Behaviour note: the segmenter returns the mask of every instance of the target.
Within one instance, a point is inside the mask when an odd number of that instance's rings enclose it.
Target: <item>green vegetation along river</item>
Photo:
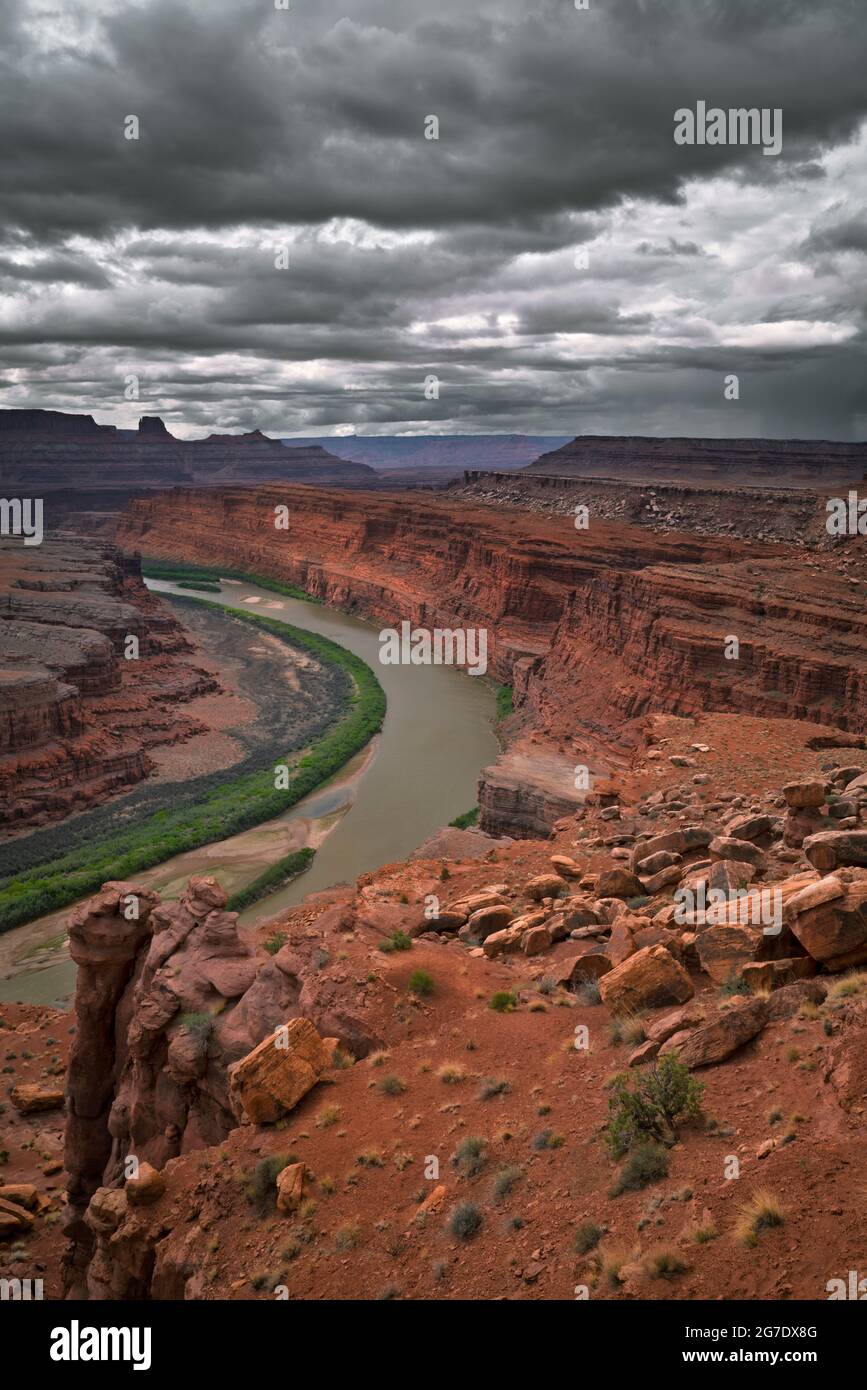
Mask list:
[[[383,730],[325,783],[272,820],[175,855],[155,867],[136,872],[134,878],[168,897],[177,896],[190,873],[215,874],[231,894],[241,891],[276,861],[309,845],[317,851],[309,868],[289,884],[259,898],[241,914],[245,924],[263,920],[298,902],[303,896],[409,854],[430,834],[476,803],[478,772],[496,757],[495,696],[490,684],[447,667],[380,666],[378,628],[345,614],[247,582],[223,580],[216,601],[228,608],[278,621],[334,642],[372,668],[386,695],[387,707]],[[66,909],[0,935],[0,998],[51,1003],[69,998],[74,969],[61,944]],[[149,580],[154,591],[190,598],[176,582]]]

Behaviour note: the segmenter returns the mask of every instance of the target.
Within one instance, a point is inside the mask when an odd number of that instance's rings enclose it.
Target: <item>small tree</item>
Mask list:
[[[613,1156],[618,1159],[639,1142],[650,1140],[667,1145],[673,1144],[677,1137],[677,1121],[695,1118],[700,1114],[700,1104],[704,1086],[692,1077],[687,1067],[672,1055],[668,1055],[639,1073],[633,1090],[630,1086],[631,1077],[622,1073],[614,1079],[609,1100],[609,1117],[606,1139]]]

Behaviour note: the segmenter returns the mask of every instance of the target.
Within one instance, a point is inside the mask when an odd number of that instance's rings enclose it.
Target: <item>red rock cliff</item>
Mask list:
[[[626,525],[598,522],[579,532],[568,522],[510,508],[476,507],[416,494],[384,495],[268,487],[220,492],[178,491],[134,502],[120,523],[119,543],[154,556],[198,561],[293,582],[330,604],[389,625],[405,617],[423,626],[480,626],[489,629],[489,660],[496,676],[515,683],[516,703],[523,720],[560,744],[581,729],[602,748],[623,742],[622,724],[648,711],[751,711],[859,728],[867,711],[867,669],[863,607],[842,579],[829,580],[786,548],[677,535],[662,537]],[[485,827],[530,833],[513,807],[500,824],[483,794]],[[289,530],[275,528],[275,506],[288,506]],[[738,659],[726,659],[726,640],[734,635],[740,643]]]
[[[0,834],[47,823],[142,780],[153,768],[146,749],[156,743],[170,743],[201,731],[203,725],[176,712],[175,705],[218,688],[215,679],[186,660],[193,649],[170,611],[144,588],[136,562],[124,561],[115,548],[70,537],[31,548],[9,541],[0,547]],[[123,659],[127,635],[139,639],[139,660]]]

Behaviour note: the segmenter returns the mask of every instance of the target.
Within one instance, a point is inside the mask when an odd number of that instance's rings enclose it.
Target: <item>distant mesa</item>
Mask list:
[[[700,438],[582,435],[526,465],[525,473],[567,478],[590,477],[652,482],[682,482],[739,487],[819,487],[838,482],[863,479],[867,465],[867,443],[814,440]]]
[[[171,437],[164,422],[160,416],[145,416],[140,418],[138,429],[138,434],[142,437],[148,437],[161,438]]]
[[[278,482],[343,488],[376,485],[377,475],[369,466],[337,457],[319,446],[310,447],[302,439],[290,448],[256,430],[241,434],[215,433],[202,440],[182,440],[173,435],[159,415],[142,416],[136,430],[98,424],[91,415],[66,414],[57,410],[0,410],[0,488],[5,494],[17,492],[45,499],[48,525],[85,526],[89,531],[109,533],[115,518],[132,497],[177,486],[222,486]]]

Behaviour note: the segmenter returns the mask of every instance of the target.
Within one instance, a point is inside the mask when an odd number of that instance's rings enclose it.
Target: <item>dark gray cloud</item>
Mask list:
[[[127,373],[141,376],[143,410],[160,410],[181,431],[261,425],[276,432],[436,428],[866,435],[864,267],[867,181],[867,6],[848,0],[594,0],[586,13],[567,0],[355,0],[293,0],[285,13],[268,0],[71,0],[7,0],[0,12],[0,291],[0,404],[95,410],[101,419],[130,424],[139,412],[122,394]],[[753,148],[674,145],[673,111],[702,99],[710,105],[782,108],[784,153],[772,159]],[[743,377],[740,402],[722,401],[723,374]],[[425,400],[422,383],[431,372],[442,378],[439,402]],[[124,140],[124,119],[138,116],[141,139]],[[440,140],[424,140],[426,116],[439,117]],[[289,269],[274,266],[280,248],[288,249]]]

